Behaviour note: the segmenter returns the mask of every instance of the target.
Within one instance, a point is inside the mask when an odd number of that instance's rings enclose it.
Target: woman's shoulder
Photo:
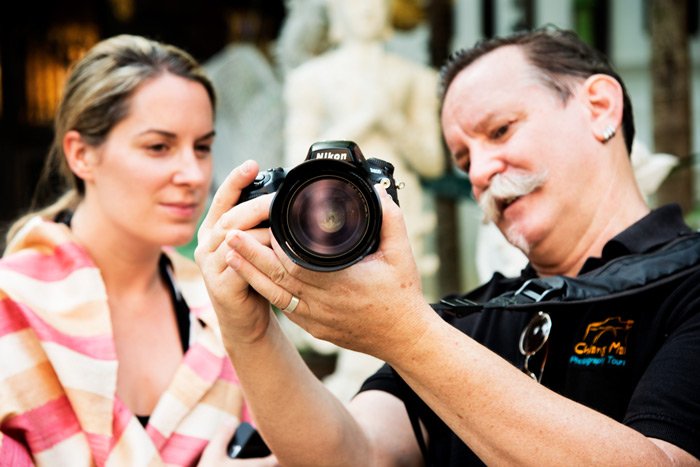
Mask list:
[[[17,235],[8,246],[0,262],[0,271],[17,274],[41,281],[55,281],[81,268],[93,268],[94,264],[84,248],[77,241],[72,235],[69,228],[64,225],[36,218],[30,221]]]
[[[172,267],[173,277],[179,289],[182,293],[190,309],[196,312],[202,309],[210,308],[210,300],[199,268],[193,260],[185,256],[172,247],[164,247],[163,252],[169,260]]]
[[[203,280],[200,271],[194,260],[180,252],[176,248],[170,247],[163,247],[163,253],[167,258],[172,266],[176,278],[178,282],[195,281]]]
[[[109,318],[100,305],[105,302],[107,296],[101,274],[86,251],[76,240],[65,225],[38,220],[34,225],[16,237],[5,256],[0,261],[0,321],[14,322],[26,327],[28,322],[38,325],[49,335],[56,333],[73,333],[102,334],[109,328]]]

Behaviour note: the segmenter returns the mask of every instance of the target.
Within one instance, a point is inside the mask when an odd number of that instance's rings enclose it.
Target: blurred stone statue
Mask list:
[[[477,235],[476,250],[476,266],[480,282],[486,282],[497,271],[508,277],[517,276],[527,263],[525,255],[518,249],[509,243],[493,223],[480,225]],[[654,195],[663,181],[678,162],[678,158],[672,155],[664,153],[653,153],[639,140],[635,139],[632,146],[631,159],[637,182],[642,193],[648,199]]]
[[[285,0],[287,13],[276,44],[273,50],[276,65],[280,75],[284,77],[292,70],[301,64],[327,51],[331,46],[329,34],[330,22],[325,0]]]
[[[287,0],[288,15],[276,47],[276,59],[278,67],[284,77],[284,99],[286,111],[284,165],[290,167],[303,161],[311,144],[323,140],[351,140],[357,143],[365,156],[385,159],[395,166],[394,179],[403,185],[398,194],[415,256],[424,277],[433,276],[438,266],[438,257],[426,244],[426,235],[434,230],[437,221],[420,183],[420,178],[437,178],[446,169],[439,131],[437,88],[438,77],[436,70],[386,50],[385,42],[391,33],[389,0]],[[285,328],[299,347],[308,346],[320,353],[338,353],[336,369],[323,383],[342,400],[349,400],[365,378],[380,366],[381,362],[373,357],[343,349],[314,338],[287,322]]]
[[[307,8],[326,5],[329,34],[334,47],[299,64],[294,63],[286,67],[284,94],[286,108],[285,143],[285,162],[287,166],[298,165],[305,157],[312,142],[323,140],[352,140],[358,144],[366,157],[377,157],[391,162],[395,167],[394,178],[405,186],[398,193],[415,255],[424,276],[433,275],[438,265],[437,255],[426,250],[425,236],[433,231],[436,223],[434,213],[425,209],[426,201],[419,178],[435,178],[443,173],[445,166],[439,131],[436,70],[386,51],[385,41],[390,31],[389,0],[325,0],[323,4],[315,0],[307,0]],[[290,26],[289,37],[294,34]],[[298,0],[290,4],[305,2]],[[301,37],[307,36],[300,30]]]
[[[214,189],[218,186],[232,169],[248,159],[255,159],[262,169],[281,166],[283,162],[283,141],[284,107],[282,96],[282,84],[269,61],[257,47],[251,44],[239,43],[231,43],[205,63],[204,67],[211,79],[217,92],[216,119],[216,138],[212,149],[214,164]]]

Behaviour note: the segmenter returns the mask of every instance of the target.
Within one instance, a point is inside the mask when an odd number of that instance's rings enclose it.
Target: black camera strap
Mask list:
[[[490,310],[531,311],[533,307],[542,308],[570,303],[591,303],[636,294],[678,279],[684,276],[700,270],[700,232],[694,232],[677,239],[650,253],[628,255],[615,259],[596,269],[576,277],[558,276],[531,279],[527,281],[515,292],[508,292],[483,303],[477,303],[461,297],[447,298],[431,305],[435,310],[461,317],[477,312]]]
[[[423,458],[425,467],[431,467],[430,459],[428,455],[428,447],[422,432],[420,418],[418,414],[417,400],[416,400],[411,388],[409,386],[393,367],[389,367],[395,378],[398,384],[398,388],[400,393],[400,398],[403,402],[406,408],[407,414],[411,424],[412,429]]]

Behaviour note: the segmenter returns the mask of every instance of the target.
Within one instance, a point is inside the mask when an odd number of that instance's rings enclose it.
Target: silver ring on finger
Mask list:
[[[292,296],[290,302],[286,308],[282,309],[283,312],[288,313],[293,313],[296,309],[300,302],[299,298],[293,295]]]

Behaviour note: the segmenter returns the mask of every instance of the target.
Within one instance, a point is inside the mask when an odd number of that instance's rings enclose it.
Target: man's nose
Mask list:
[[[468,175],[474,191],[477,200],[480,193],[487,189],[493,176],[505,171],[507,165],[504,158],[497,148],[490,148],[484,147],[478,149],[474,148],[471,153],[470,158],[470,162]]]

